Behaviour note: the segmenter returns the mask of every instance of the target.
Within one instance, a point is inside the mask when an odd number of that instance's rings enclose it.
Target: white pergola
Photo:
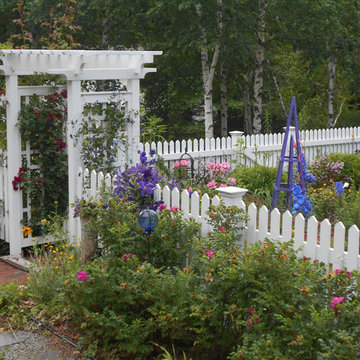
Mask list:
[[[137,151],[140,135],[140,79],[144,78],[147,73],[156,71],[156,68],[147,68],[144,64],[153,63],[154,55],[161,55],[162,51],[96,51],[74,50],[0,50],[0,71],[5,77],[6,84],[7,152],[7,167],[4,192],[5,196],[6,241],[10,242],[10,255],[20,255],[22,247],[31,245],[31,239],[23,238],[21,221],[23,212],[21,191],[14,191],[12,187],[12,179],[17,173],[22,163],[21,137],[17,125],[18,114],[20,110],[22,96],[41,95],[46,95],[46,86],[30,87],[18,85],[18,76],[43,74],[50,74],[61,75],[66,79],[68,115],[67,124],[67,138],[69,190],[69,231],[70,235],[76,234],[76,225],[73,219],[73,209],[70,204],[75,202],[75,196],[76,172],[81,163],[80,153],[73,144],[72,132],[74,131],[73,125],[81,116],[84,104],[94,100],[86,100],[85,97],[90,97],[96,101],[97,93],[81,93],[81,81],[88,80],[119,80],[126,85],[125,100],[127,104],[127,111],[133,115],[131,125],[127,125],[126,132],[128,143],[128,160],[136,162],[138,156]],[[98,97],[105,97],[102,93]]]

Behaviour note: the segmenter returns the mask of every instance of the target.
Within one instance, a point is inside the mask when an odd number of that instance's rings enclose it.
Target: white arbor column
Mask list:
[[[128,109],[130,117],[131,122],[126,122],[126,131],[128,139],[128,156],[127,163],[132,162],[132,164],[136,164],[139,160],[139,156],[137,152],[140,141],[140,79],[134,79],[128,80],[127,87],[128,90],[131,94],[131,101],[128,105]]]
[[[12,186],[13,177],[18,175],[19,168],[21,167],[21,136],[18,128],[16,125],[20,108],[20,99],[18,91],[18,79],[17,75],[8,75],[4,77],[6,82],[7,116],[7,150],[8,184],[7,188],[8,198],[8,207],[9,231],[8,238],[10,246],[10,255],[19,256],[21,252],[22,238],[23,238],[21,230],[22,230],[21,222],[22,218],[22,190],[18,189],[16,192]]]
[[[76,195],[77,173],[78,169],[81,165],[81,155],[79,149],[75,147],[75,139],[70,135],[74,135],[77,131],[77,125],[81,116],[82,112],[81,89],[81,80],[72,80],[67,82],[67,100],[68,108],[67,131],[67,142],[68,164],[68,183],[69,205],[69,224],[68,229],[70,238],[72,241],[76,241],[79,235],[76,230],[77,228],[76,223],[79,219],[74,219],[74,209],[72,205],[76,200]]]

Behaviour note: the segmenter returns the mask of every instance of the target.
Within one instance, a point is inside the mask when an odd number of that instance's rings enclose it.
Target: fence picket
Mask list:
[[[186,189],[181,192],[181,210],[183,211],[184,215],[184,217],[188,219],[189,217],[189,198],[189,194],[187,190]]]
[[[318,253],[316,257],[319,261],[324,263],[325,264],[329,264],[330,256],[329,257],[330,251],[330,245],[331,229],[331,225],[328,219],[326,219],[321,222],[320,227],[320,243],[318,248]]]
[[[317,243],[318,227],[318,222],[314,216],[311,216],[309,220],[308,219],[307,230],[307,235],[306,240],[307,240],[304,247],[304,256],[314,259],[316,258],[316,247]]]
[[[270,238],[274,240],[279,240],[280,238],[280,223],[281,215],[278,209],[276,208],[272,210],[270,217]]]
[[[305,220],[304,216],[300,213],[295,218],[295,222],[294,233],[293,238],[294,236],[294,248],[295,250],[299,250],[299,255],[304,255],[304,251],[305,241],[304,243],[305,237]]]
[[[346,266],[349,271],[351,271],[359,268],[359,230],[356,225],[354,225],[349,229],[348,234],[348,257]]]
[[[268,221],[269,213],[267,208],[264,204],[260,209],[259,214],[259,225],[258,240],[260,241],[264,241],[264,239],[268,237]]]
[[[333,254],[330,260],[330,261],[333,265],[333,269],[339,269],[345,265],[344,263],[345,243],[345,227],[342,222],[337,222],[339,223],[335,224],[334,231],[334,237]]]
[[[172,191],[172,206],[180,208],[180,193],[178,189],[178,188],[175,187]]]
[[[171,207],[171,192],[170,188],[166,185],[163,189],[162,194],[163,198],[161,199],[163,200],[165,205],[169,208]]]
[[[282,216],[282,241],[285,242],[290,241],[292,237],[292,226],[293,218],[290,212],[288,211],[286,211]]]

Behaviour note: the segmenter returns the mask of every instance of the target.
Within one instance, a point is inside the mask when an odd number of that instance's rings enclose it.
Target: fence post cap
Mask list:
[[[241,197],[241,198],[245,195],[248,190],[246,189],[233,186],[227,186],[229,187],[224,187],[216,188],[216,189],[222,197],[236,198]]]
[[[231,131],[229,132],[230,136],[241,136],[245,133],[242,131]]]

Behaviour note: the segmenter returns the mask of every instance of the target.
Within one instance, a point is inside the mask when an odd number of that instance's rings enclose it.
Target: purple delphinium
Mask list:
[[[305,194],[304,194],[299,184],[294,184],[292,188],[293,196],[293,202],[294,204],[292,213],[295,214],[299,212],[301,212],[306,216],[307,216],[313,212],[313,208],[309,199],[305,192]]]

